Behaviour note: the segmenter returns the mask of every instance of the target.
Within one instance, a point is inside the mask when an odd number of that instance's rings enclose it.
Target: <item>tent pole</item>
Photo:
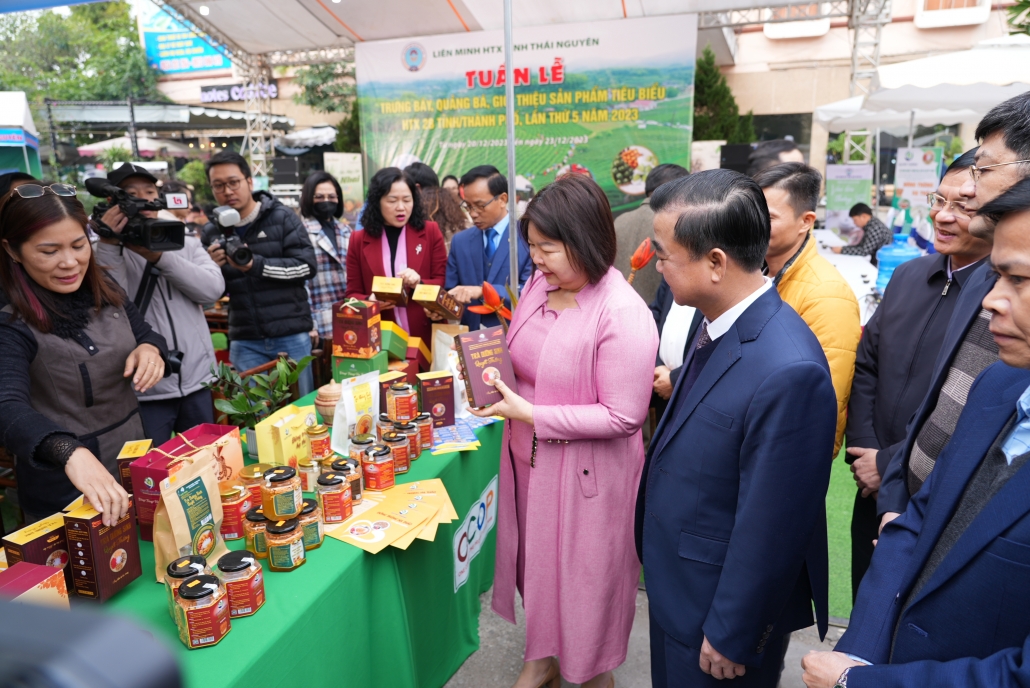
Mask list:
[[[914,121],[915,114],[914,109],[910,111],[910,122],[908,138],[908,146],[909,148],[913,147],[915,126]]]
[[[875,174],[874,187],[875,191],[874,212],[878,209],[880,196],[880,185],[881,181],[880,176],[880,149],[881,139],[880,135],[881,131],[878,126],[875,131],[875,144],[876,148],[875,153]]]
[[[51,146],[51,153],[49,161],[52,172],[56,178],[57,172],[57,156],[56,152],[57,144],[57,136],[55,131],[51,105],[51,99],[47,98],[45,102]]]
[[[132,155],[134,160],[140,160],[141,157],[139,152],[134,111],[133,99],[130,96],[127,101],[129,112],[129,129],[128,133],[130,141]]]
[[[514,77],[512,35],[512,0],[504,0],[504,31],[507,140],[508,162],[507,174],[508,182],[509,250],[510,255],[509,282],[512,293],[519,296],[519,261],[518,252],[519,242],[516,226],[516,166]]]

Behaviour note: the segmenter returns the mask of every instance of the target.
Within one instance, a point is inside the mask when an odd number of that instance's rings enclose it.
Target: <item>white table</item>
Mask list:
[[[877,303],[875,286],[877,271],[867,257],[845,255],[833,253],[830,249],[835,246],[845,246],[846,242],[831,230],[813,230],[813,239],[817,241],[817,252],[834,265],[852,288],[858,301],[860,310],[860,322],[864,326],[875,310]]]

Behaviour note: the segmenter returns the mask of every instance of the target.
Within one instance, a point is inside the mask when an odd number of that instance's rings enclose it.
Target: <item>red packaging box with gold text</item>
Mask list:
[[[5,570],[0,571],[0,597],[21,603],[25,603],[49,606],[65,610],[70,609],[70,605],[67,584],[62,571],[48,566],[33,564],[22,561]]]
[[[518,391],[509,352],[506,342],[506,332],[502,326],[498,326],[457,335],[455,339],[457,350],[464,374],[464,379],[470,406],[480,408],[500,401],[502,397],[499,391],[493,386],[493,382],[500,378],[514,393]]]
[[[387,413],[387,408],[386,398],[388,389],[391,385],[403,380],[408,382],[408,378],[406,370],[392,370],[379,376],[380,390],[379,399],[380,397],[380,409],[379,413]]]
[[[418,387],[422,411],[430,414],[434,427],[442,427],[455,425],[454,392],[454,381],[453,376],[448,370],[418,374],[419,383]]]
[[[442,287],[437,285],[420,284],[415,290],[411,299],[431,312],[451,320],[460,320],[465,310],[465,305],[459,302]]]
[[[416,368],[416,373],[429,371],[432,361],[432,354],[426,343],[420,337],[409,337],[406,359],[413,362]]]
[[[71,560],[70,565],[73,575],[74,592],[76,596],[105,602],[142,574],[140,552],[135,530],[135,512],[131,497],[129,509],[125,516],[110,527],[103,525],[102,515],[90,506],[85,505],[65,515],[65,523]]]
[[[333,356],[354,358],[372,358],[382,350],[380,303],[376,302],[349,299],[334,304],[332,322]]]
[[[68,589],[72,589],[72,575],[69,565],[69,557],[64,518],[64,514],[56,514],[11,533],[2,539],[2,543],[6,551],[8,565],[12,567],[20,561],[53,567],[64,571]]]

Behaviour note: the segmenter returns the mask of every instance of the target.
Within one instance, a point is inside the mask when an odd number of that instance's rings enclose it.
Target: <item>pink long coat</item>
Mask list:
[[[580,308],[564,310],[543,342],[520,338],[520,326],[547,301],[546,282],[537,274],[522,295],[507,337],[511,347],[539,347],[542,353],[536,378],[534,417],[538,446],[535,468],[531,470],[528,497],[524,594],[527,624],[527,645],[556,646],[565,679],[580,683],[624,663],[635,609],[635,597],[640,567],[635,551],[633,530],[635,503],[644,457],[640,430],[647,416],[659,339],[652,313],[619,272],[612,267],[597,285],[589,285],[575,296]],[[499,510],[493,610],[514,624],[514,607],[519,539],[514,474],[509,452],[510,430],[505,433],[500,470]]]

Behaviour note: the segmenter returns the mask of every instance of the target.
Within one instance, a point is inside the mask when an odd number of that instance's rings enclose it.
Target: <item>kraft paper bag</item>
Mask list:
[[[177,558],[195,554],[203,556],[212,564],[228,551],[220,532],[223,514],[216,472],[216,460],[213,448],[204,447],[189,457],[184,457],[179,468],[160,482],[161,498],[154,515],[154,531],[155,575],[157,582],[162,583],[167,566]]]

